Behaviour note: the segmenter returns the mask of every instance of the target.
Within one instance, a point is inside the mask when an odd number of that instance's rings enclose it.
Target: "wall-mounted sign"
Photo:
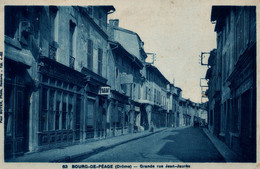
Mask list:
[[[110,93],[110,87],[104,86],[106,87],[101,87],[99,91],[99,95],[109,95]]]

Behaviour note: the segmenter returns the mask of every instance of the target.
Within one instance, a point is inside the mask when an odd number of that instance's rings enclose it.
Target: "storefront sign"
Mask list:
[[[101,87],[99,91],[99,94],[102,95],[109,95],[110,93],[110,87],[106,87],[108,86],[104,87]]]

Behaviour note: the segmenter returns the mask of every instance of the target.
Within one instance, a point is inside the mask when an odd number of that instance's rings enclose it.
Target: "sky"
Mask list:
[[[155,65],[171,83],[174,81],[175,86],[182,88],[182,96],[187,99],[188,98],[195,102],[201,102],[201,95],[200,78],[204,78],[207,70],[207,66],[200,66],[200,57],[201,52],[208,52],[215,48],[216,48],[216,34],[214,30],[215,25],[211,23],[210,19],[211,13],[211,4],[206,2],[202,3],[186,0],[186,2],[174,0],[151,0],[144,3],[139,3],[123,2],[114,5],[116,11],[112,14],[110,14],[109,19],[119,19],[119,26],[136,32],[144,42],[144,48],[147,53],[156,53],[156,58]]]

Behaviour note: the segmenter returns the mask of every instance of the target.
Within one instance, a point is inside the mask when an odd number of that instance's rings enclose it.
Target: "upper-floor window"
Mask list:
[[[93,66],[93,41],[90,39],[88,39],[87,48],[87,65],[88,69],[92,70]]]
[[[58,12],[58,8],[55,6],[50,6],[49,8],[49,12],[50,28],[50,40],[53,41],[57,41],[57,32],[58,24],[57,26],[58,22],[57,24],[58,20],[57,14]]]
[[[156,89],[154,89],[154,102],[157,102],[156,93],[157,95]]]
[[[100,47],[98,50],[98,74],[101,75],[102,75],[102,63],[103,55],[103,51]]]
[[[93,15],[93,6],[89,6],[88,8],[87,6],[87,11],[89,16],[92,17]]]
[[[49,36],[50,35],[49,52],[49,57],[52,59],[56,59],[57,43],[56,45],[57,40],[58,28],[57,30],[58,26],[58,20],[57,22],[58,18],[57,16],[58,8],[55,6],[50,6],[49,9],[49,14],[50,32]]]
[[[145,94],[145,100],[147,100],[148,96],[148,87],[146,87]]]
[[[139,84],[138,86],[138,99],[142,98],[141,97],[141,89]]]
[[[98,14],[98,23],[101,28],[102,25],[102,15],[100,11]]]
[[[71,20],[70,22],[69,29],[69,58],[70,56],[69,61],[69,66],[73,68],[74,68],[75,57],[74,56],[75,40],[74,41],[75,36],[74,38],[75,26],[76,26],[75,23],[74,24]]]

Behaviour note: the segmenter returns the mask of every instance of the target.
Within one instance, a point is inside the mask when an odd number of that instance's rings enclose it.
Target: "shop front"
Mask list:
[[[39,93],[39,112],[38,119],[35,119],[38,124],[37,141],[38,139],[38,149],[49,149],[53,147],[69,145],[82,140],[82,134],[81,127],[82,123],[81,119],[83,111],[83,101],[84,99],[83,94],[85,82],[81,73],[76,71],[75,70],[46,57],[41,57],[39,60],[39,74],[40,82],[38,87]]]

